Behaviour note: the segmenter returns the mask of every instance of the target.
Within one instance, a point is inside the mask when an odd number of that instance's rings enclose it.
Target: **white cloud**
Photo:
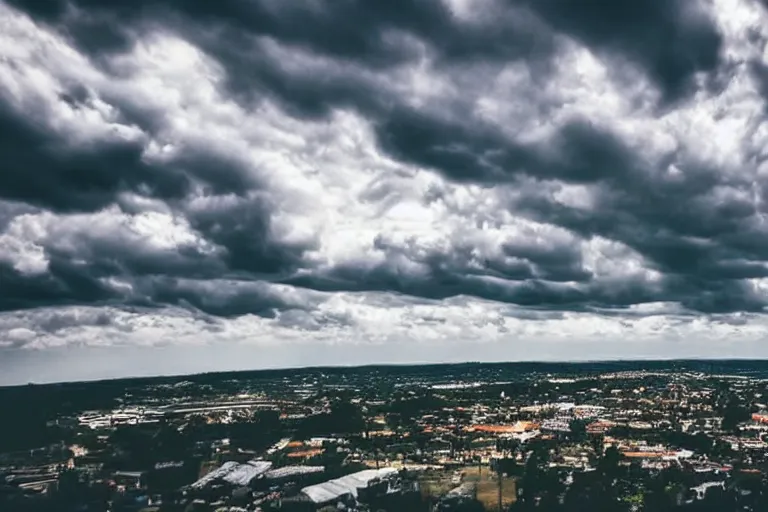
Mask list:
[[[190,247],[204,254],[216,253],[217,248],[191,230],[185,218],[173,214],[153,211],[140,212],[134,215],[123,213],[115,206],[95,213],[83,214],[58,215],[48,212],[19,215],[12,220],[0,236],[0,256],[10,262],[20,271],[27,273],[41,273],[47,269],[48,260],[46,251],[57,251],[75,258],[79,255],[90,257],[100,250],[106,250],[106,254],[124,256],[128,253],[139,255],[143,253],[176,253]]]
[[[606,350],[636,352],[643,346],[678,340],[687,347],[683,355],[696,355],[696,347],[715,348],[725,339],[734,346],[759,342],[768,324],[763,316],[753,316],[738,322],[674,313],[666,305],[648,305],[635,309],[632,315],[614,316],[586,313],[572,313],[536,320],[515,307],[463,297],[440,301],[417,300],[385,294],[341,294],[323,294],[315,309],[299,313],[288,310],[283,315],[307,315],[304,322],[283,322],[280,317],[269,318],[247,315],[228,320],[209,321],[182,309],[171,308],[130,312],[112,308],[69,307],[0,314],[0,337],[25,348],[43,349],[64,346],[178,346],[184,348],[211,343],[224,347],[235,345],[260,349],[274,348],[331,346],[426,345],[438,350],[443,345],[465,344],[477,347],[479,359],[492,360],[514,353],[515,347],[532,357],[553,360],[575,356],[568,346],[589,347],[598,355]],[[583,353],[578,359],[589,358],[590,353]]]

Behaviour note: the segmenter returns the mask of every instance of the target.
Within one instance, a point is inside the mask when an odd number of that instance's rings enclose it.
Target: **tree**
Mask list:
[[[723,416],[722,425],[722,429],[728,431],[733,431],[737,430],[738,424],[742,422],[750,420],[750,413],[748,408],[743,406],[735,400],[732,400],[727,403],[722,412]]]
[[[581,442],[587,439],[587,434],[587,422],[582,419],[574,419],[569,423],[570,431],[570,435],[571,439],[575,442]]]
[[[590,444],[594,452],[597,459],[599,460],[603,456],[604,446],[604,436],[601,434],[593,434],[590,438]]]
[[[542,455],[540,450],[533,450],[529,453],[522,479],[520,481],[520,492],[519,499],[520,503],[519,508],[524,509],[534,508],[537,498],[545,488],[545,484],[544,477],[541,466],[543,463]]]

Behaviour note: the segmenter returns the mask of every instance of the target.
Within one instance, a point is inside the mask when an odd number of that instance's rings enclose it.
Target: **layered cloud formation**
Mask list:
[[[656,0],[632,3],[545,0],[339,1],[195,1],[9,0],[0,7],[0,342],[7,350],[79,346],[214,345],[224,350],[234,342],[269,351],[327,348],[327,354],[355,347],[361,362],[378,356],[377,347],[429,346],[438,361],[442,346],[464,346],[479,359],[515,356],[508,348],[534,343],[533,358],[583,357],[681,354],[710,355],[718,345],[729,355],[756,355],[768,323],[768,226],[765,201],[768,185],[768,9],[756,0]]]

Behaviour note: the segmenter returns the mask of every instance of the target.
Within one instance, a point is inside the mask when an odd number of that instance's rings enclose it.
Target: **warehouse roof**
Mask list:
[[[263,461],[253,460],[244,464],[240,464],[236,462],[227,462],[217,469],[209,473],[191,485],[194,488],[203,488],[208,484],[216,480],[222,480],[233,485],[243,486],[247,485],[251,480],[268,471],[271,467],[272,463],[268,461]]]
[[[357,490],[362,487],[366,487],[371,480],[387,476],[397,472],[395,468],[383,468],[378,470],[365,470],[319,484],[306,487],[302,489],[302,493],[309,497],[310,500],[318,504],[329,502],[347,494],[357,497]]]
[[[324,466],[307,466],[302,465],[298,466],[288,466],[267,471],[264,475],[264,478],[269,479],[279,479],[299,475],[323,472],[325,470]]]
[[[268,461],[260,461],[252,460],[247,463],[239,465],[235,470],[221,478],[232,485],[244,486],[248,485],[253,479],[266,472],[271,468],[272,463]]]

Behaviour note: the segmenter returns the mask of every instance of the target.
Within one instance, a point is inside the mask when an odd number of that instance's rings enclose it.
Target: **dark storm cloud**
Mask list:
[[[521,281],[532,279],[555,282],[578,281],[590,281],[591,275],[583,269],[582,255],[579,247],[568,243],[557,242],[538,244],[534,241],[521,237],[501,244],[501,257],[479,259],[473,246],[457,243],[448,253],[436,250],[424,254],[422,250],[412,245],[401,246],[392,244],[379,237],[374,242],[373,247],[387,254],[387,261],[392,261],[399,257],[403,257],[412,262],[424,265],[436,276],[441,276],[445,280],[451,280],[448,276],[461,277],[481,276],[498,277],[512,281]]]
[[[684,278],[674,274],[666,277],[666,290],[670,297],[676,297],[683,306],[695,311],[707,313],[758,312],[763,312],[768,303],[764,294],[756,292],[750,285],[742,281],[728,280]]]
[[[146,163],[142,160],[143,144],[139,141],[114,141],[97,144],[92,147],[73,147],[46,127],[34,122],[34,115],[22,115],[14,111],[0,99],[0,153],[2,157],[0,164],[0,197],[63,211],[92,211],[111,204],[119,192],[142,189],[147,195],[168,198],[182,198],[188,189],[188,179],[182,174],[165,172]]]
[[[263,277],[293,270],[299,265],[303,252],[311,248],[298,245],[280,244],[270,235],[270,207],[268,198],[260,195],[249,200],[227,201],[220,205],[215,204],[209,208],[190,212],[188,216],[191,226],[212,242],[224,248],[226,252],[223,259],[226,267],[232,271]]]
[[[375,7],[359,2],[333,2],[298,6],[281,2],[104,2],[92,0],[59,1],[42,8],[38,2],[15,1],[11,3],[49,22],[80,41],[79,21],[102,24],[101,32],[112,32],[122,41],[126,26],[165,22],[215,56],[228,68],[228,81],[240,94],[267,93],[281,100],[292,113],[313,116],[327,115],[331,108],[354,107],[374,120],[381,146],[395,156],[439,170],[451,178],[474,181],[498,181],[520,170],[575,181],[599,179],[622,167],[621,162],[612,163],[610,158],[623,156],[595,150],[595,145],[615,145],[610,136],[580,122],[570,125],[553,141],[562,151],[554,159],[515,144],[487,127],[442,119],[406,107],[345,73],[318,81],[315,76],[297,76],[286,71],[280,63],[266,57],[254,38],[267,36],[284,45],[294,45],[323,56],[354,62],[363,67],[391,67],[416,57],[402,42],[402,34],[411,34],[449,61],[504,60],[526,58],[532,67],[554,54],[556,46],[545,28],[537,26],[535,13],[549,24],[592,45],[628,55],[647,68],[664,87],[677,88],[694,71],[710,69],[716,63],[719,38],[705,16],[677,1],[658,1],[622,7],[591,1],[583,5],[564,2],[507,2],[482,23],[462,23],[440,2],[391,2]],[[241,186],[242,174],[223,171],[211,185]],[[197,161],[198,177],[227,165],[208,166],[202,153],[184,162]],[[85,44],[85,50],[112,51],[108,38],[96,45]],[[82,33],[93,37],[92,27]]]
[[[495,183],[512,181],[518,175],[523,174],[575,183],[588,183],[603,180],[616,180],[633,171],[634,157],[617,137],[583,119],[574,119],[567,123],[546,143],[535,145],[525,145],[512,141],[486,126],[469,124],[464,118],[449,122],[408,108],[391,114],[376,127],[380,144],[389,153],[399,159],[437,170],[453,180],[462,181]]]
[[[228,71],[227,80],[236,96],[246,99],[265,94],[279,100],[291,114],[314,118],[327,115],[334,108],[354,108],[373,121],[380,146],[392,156],[438,170],[450,178],[465,181],[496,182],[520,172],[577,182],[605,179],[627,168],[628,160],[619,140],[584,120],[573,120],[542,149],[518,145],[489,127],[469,122],[467,114],[445,119],[404,105],[401,98],[394,97],[339,66],[337,72],[326,70],[322,80],[311,74],[289,72],[282,61],[268,56],[259,37],[270,37],[282,45],[290,45],[363,68],[393,67],[416,57],[402,42],[402,34],[411,34],[438,53],[438,62],[463,62],[526,59],[530,68],[542,70],[557,46],[545,27],[538,27],[529,8],[554,27],[599,48],[625,55],[647,69],[669,96],[679,94],[693,72],[712,70],[718,60],[719,36],[707,17],[680,2],[652,2],[645,7],[601,9],[594,1],[573,13],[573,4],[513,2],[513,7],[501,11],[484,24],[462,24],[439,2],[404,2],[373,9],[353,1],[310,7],[264,2],[207,3],[189,2],[143,5],[139,2],[122,8],[120,20],[133,19],[138,22],[159,11],[177,14],[167,22],[219,60]],[[82,2],[84,16],[100,11],[100,2]],[[560,9],[569,21],[557,17]],[[203,164],[201,172],[215,167]],[[227,173],[235,180],[240,179],[236,173]],[[394,28],[399,33],[387,37]],[[673,52],[667,46],[674,40]]]
[[[764,64],[761,62],[751,62],[751,67],[753,78],[758,84],[761,92],[764,98],[768,99],[768,65]]]
[[[587,211],[562,205],[545,196],[528,195],[514,207],[532,218],[565,227],[586,238],[597,236],[621,242],[641,254],[650,268],[657,270],[663,276],[659,291],[648,297],[648,290],[636,289],[649,299],[660,301],[679,301],[690,308],[705,312],[756,311],[768,305],[768,298],[755,292],[745,279],[768,277],[768,247],[753,229],[755,209],[753,204],[738,197],[720,200],[712,196],[715,184],[711,182],[712,174],[691,172],[688,178],[666,185],[663,180],[608,182],[600,191],[596,208]],[[747,183],[733,183],[733,190],[743,192],[751,186]],[[643,297],[639,296],[629,302],[644,303]]]
[[[193,308],[210,315],[221,317],[235,317],[250,314],[271,318],[275,317],[277,311],[302,306],[286,300],[258,283],[207,281],[194,281],[165,278],[159,278],[142,283],[142,289],[154,304],[170,304],[188,308]]]
[[[572,281],[562,283],[545,272],[539,279],[530,263],[518,263],[512,271],[505,267],[504,274],[496,269],[500,266],[489,262],[486,268],[479,270],[454,269],[444,266],[431,267],[426,274],[414,274],[405,272],[390,264],[383,264],[368,268],[362,266],[342,265],[326,275],[306,275],[285,279],[284,283],[328,292],[343,291],[390,291],[428,299],[441,300],[459,296],[470,296],[527,307],[540,308],[546,310],[587,311],[597,308],[620,308],[641,303],[662,301],[665,296],[648,283],[628,278],[617,281],[590,281],[588,272],[582,269],[570,270]]]
[[[526,4],[556,29],[569,34],[594,48],[628,58],[643,67],[658,84],[666,97],[675,97],[685,91],[693,74],[700,71],[710,72],[715,70],[720,60],[722,38],[712,21],[703,10],[702,3],[683,0],[646,0],[639,2],[618,2],[607,0],[526,0]]]
[[[41,122],[36,123],[34,115],[22,115],[11,107],[0,103],[0,154],[4,155],[0,169],[0,198],[5,198],[0,211],[0,225],[4,228],[18,215],[35,211],[40,207],[64,213],[96,211],[115,203],[124,203],[118,194],[130,192],[167,201],[181,215],[188,216],[193,228],[220,248],[215,254],[204,254],[194,245],[166,251],[152,249],[110,233],[93,233],[89,239],[67,240],[57,246],[55,234],[44,249],[50,263],[48,272],[35,275],[24,274],[2,264],[0,310],[26,309],[51,305],[70,305],[103,303],[159,305],[154,298],[123,293],[106,286],[100,279],[117,278],[131,283],[137,276],[160,275],[208,278],[238,273],[264,277],[295,265],[303,249],[299,247],[283,247],[270,238],[270,212],[263,201],[252,202],[241,197],[258,184],[244,162],[204,144],[181,149],[178,157],[164,163],[148,164],[143,157],[145,141],[97,142],[84,147],[69,143]],[[204,192],[210,196],[233,193],[240,198],[236,206],[218,210],[186,212],[183,200],[190,194],[192,182],[205,184]],[[73,86],[61,99],[74,108],[86,107],[91,94],[82,86]],[[158,121],[150,112],[143,119],[150,128],[158,126]],[[227,305],[221,300],[215,310],[223,315]],[[187,304],[204,303],[188,299]],[[232,305],[240,312],[244,306]],[[158,292],[158,297],[169,296]]]
[[[542,144],[522,144],[474,118],[464,104],[446,102],[444,112],[420,110],[354,71],[384,71],[417,59],[419,54],[403,35],[412,36],[434,53],[437,70],[477,62],[502,64],[522,59],[543,77],[558,48],[558,34],[574,38],[600,54],[638,66],[652,79],[665,99],[683,99],[696,72],[715,72],[720,61],[722,38],[709,18],[685,0],[650,0],[643,2],[524,0],[505,2],[481,23],[462,23],[440,2],[385,2],[175,1],[10,0],[12,4],[56,28],[98,61],[106,54],[125,51],[150,25],[161,25],[196,44],[224,65],[229,92],[242,102],[263,95],[276,99],[294,116],[318,118],[338,108],[352,108],[371,121],[380,148],[397,160],[429,168],[454,181],[514,187],[521,178],[595,185],[595,206],[591,211],[565,207],[548,196],[532,194],[510,206],[511,212],[566,228],[586,240],[595,235],[624,243],[642,255],[662,275],[661,284],[630,278],[617,282],[596,281],[575,246],[541,246],[522,239],[501,247],[506,258],[473,262],[472,248],[456,244],[451,253],[426,256],[376,240],[374,248],[387,254],[387,262],[373,267],[342,265],[326,274],[281,279],[298,268],[308,247],[281,244],[270,234],[272,202],[247,195],[260,186],[242,160],[207,145],[182,147],[177,157],[165,163],[145,163],[140,142],[107,143],[88,150],[67,147],[50,132],[7,109],[0,109],[0,196],[60,211],[97,210],[114,202],[121,191],[132,191],[168,201],[202,237],[222,249],[213,256],[192,248],[156,254],[110,244],[85,244],[66,254],[48,248],[53,266],[47,274],[29,277],[3,266],[3,310],[52,304],[133,303],[152,305],[175,304],[226,317],[250,313],[268,316],[288,304],[249,285],[226,290],[185,283],[176,278],[208,279],[223,275],[251,279],[264,278],[320,290],[392,291],[434,299],[469,295],[526,306],[579,310],[589,307],[621,307],[650,301],[674,301],[706,313],[761,309],[767,302],[741,280],[766,276],[768,245],[756,238],[746,222],[756,213],[751,203],[734,198],[719,200],[711,195],[719,184],[740,189],[746,183],[730,183],[716,170],[674,153],[653,169],[616,134],[585,119],[571,119]],[[335,62],[329,76],[302,75],[262,49],[269,41]],[[159,116],[123,99],[112,100],[121,117],[151,136],[163,125]],[[201,182],[210,196],[237,197],[236,201],[205,209],[187,209],[182,200]],[[401,271],[392,263],[397,257],[421,264],[428,270],[418,277]],[[136,285],[133,293],[119,293],[98,281],[112,276]],[[88,91],[75,87],[61,99],[76,107],[89,101]],[[663,170],[673,162],[681,169],[681,177],[669,178]],[[768,83],[764,66],[754,64],[754,79]],[[32,169],[37,171],[24,181],[14,178]],[[67,263],[87,259],[86,267]]]
[[[478,273],[461,273],[442,268],[435,268],[423,275],[410,275],[385,264],[370,268],[363,268],[351,266],[340,266],[330,275],[300,276],[283,281],[289,284],[328,292],[343,291],[387,291],[434,300],[441,300],[462,296],[467,296],[545,310],[586,311],[596,307],[614,308],[644,302],[655,299],[645,290],[628,289],[632,282],[616,283],[612,286],[588,285],[583,287],[570,283],[560,283],[531,278],[516,280],[494,280],[482,279]]]
[[[274,317],[276,310],[300,307],[295,301],[285,300],[278,294],[257,283],[247,282],[223,282],[215,280],[195,281],[165,276],[112,275],[96,262],[78,265],[69,261],[52,259],[47,272],[34,275],[24,274],[0,262],[0,280],[4,290],[0,298],[0,311],[12,311],[57,306],[100,306],[109,305],[126,309],[134,307],[157,308],[173,305],[215,316],[234,317],[246,314]],[[113,288],[100,279],[106,277],[119,278],[127,287]]]
[[[22,9],[37,18],[62,28],[84,49],[99,52],[123,49],[127,38],[126,26],[161,19],[228,29],[263,36],[332,56],[376,67],[389,67],[413,58],[413,53],[396,38],[389,37],[392,31],[411,34],[431,44],[447,59],[497,58],[508,59],[552,49],[550,40],[539,30],[536,19],[525,10],[513,4],[494,14],[492,27],[459,24],[453,14],[442,2],[431,0],[424,1],[396,0],[375,5],[357,0],[338,2],[329,1],[295,4],[275,0],[253,1],[225,0],[218,2],[174,0],[156,1],[144,0],[113,2],[98,0],[52,0],[42,3],[31,0],[10,0],[10,4]]]
[[[235,193],[242,194],[260,185],[246,162],[204,142],[197,145],[177,147],[173,158],[162,161],[151,161],[145,157],[148,136],[153,134],[163,125],[156,112],[138,112],[135,105],[124,101],[115,103],[119,116],[131,126],[138,126],[145,130],[143,138],[110,140],[79,145],[66,140],[63,134],[56,133],[44,122],[51,114],[46,112],[20,111],[8,104],[0,96],[0,154],[4,155],[0,168],[0,198],[15,200],[63,212],[82,211],[95,211],[114,203],[123,191],[173,202],[188,197],[194,184],[204,185],[208,193],[217,194]],[[83,86],[75,84],[60,98],[74,109],[89,109],[92,98]]]
[[[98,281],[92,274],[92,270],[89,265],[80,265],[67,261],[52,260],[46,273],[35,275],[27,275],[0,261],[0,282],[2,289],[0,296],[0,311],[7,311],[48,306],[57,306],[104,303],[118,298],[118,294]]]
[[[378,237],[373,246],[386,254],[385,262],[371,267],[362,262],[357,265],[340,265],[324,275],[308,275],[286,279],[284,283],[325,291],[393,291],[408,295],[438,300],[464,295],[527,306],[582,308],[585,304],[600,301],[598,294],[580,289],[570,281],[586,283],[593,277],[583,269],[579,249],[562,244],[553,244],[547,248],[523,239],[505,244],[502,248],[504,258],[478,260],[471,247],[458,244],[448,252],[434,251],[424,254],[418,247],[394,245]],[[420,265],[425,271],[417,272],[401,269],[396,262],[401,258]],[[617,299],[613,296],[609,303],[614,304]]]
[[[178,156],[167,164],[173,169],[191,175],[205,183],[207,192],[211,194],[225,194],[230,193],[243,194],[259,186],[258,181],[248,170],[248,164],[216,148],[187,145],[176,149]]]
[[[580,249],[572,245],[563,247],[555,245],[542,247],[542,246],[519,241],[505,243],[502,248],[504,254],[514,258],[527,260],[533,263],[536,269],[536,275],[540,278],[547,281],[562,282],[574,281],[578,282],[587,281],[593,276],[583,268],[582,255]]]
[[[408,109],[400,109],[377,124],[376,130],[381,147],[394,157],[434,169],[453,179],[461,181],[503,181],[506,173],[517,171],[517,165],[510,169],[502,164],[526,157],[525,151],[495,133],[485,133],[478,131],[476,127],[459,120],[453,121],[442,120]]]
[[[106,278],[113,277],[130,279],[135,276],[165,275],[169,276],[204,277],[208,278],[226,273],[227,267],[220,259],[219,254],[205,254],[199,247],[192,245],[183,246],[172,249],[163,249],[146,246],[119,233],[91,233],[90,237],[68,238],[59,242],[55,238],[44,247],[47,257],[57,261],[69,261],[78,260],[87,261],[90,273],[97,278]]]
[[[282,244],[272,239],[269,230],[269,215],[263,204],[240,199],[234,204],[229,196],[223,199],[228,206],[196,210],[187,214],[194,228],[216,245],[205,250],[193,243],[168,249],[145,245],[118,231],[87,231],[77,236],[53,234],[43,245],[44,255],[49,262],[47,270],[36,274],[23,273],[4,263],[0,263],[0,311],[54,306],[97,305],[160,307],[170,304],[184,307],[211,315],[229,317],[250,314],[273,316],[277,306],[290,306],[274,293],[251,282],[256,278],[272,280],[296,268],[306,247]],[[209,286],[205,284],[229,276],[243,281],[231,281]],[[121,284],[117,287],[110,284],[111,280]]]
[[[9,0],[12,4],[47,22],[61,26],[84,49],[97,52],[125,49],[131,36],[125,27],[145,21],[182,16],[183,23],[227,27],[226,36],[231,36],[233,29],[244,33],[271,37],[282,42],[338,58],[356,61],[366,66],[389,67],[413,58],[412,51],[390,35],[394,32],[410,34],[430,45],[443,59],[452,60],[537,58],[551,53],[556,46],[543,24],[576,38],[588,45],[629,59],[646,70],[669,96],[680,92],[694,72],[714,70],[719,61],[721,36],[701,7],[684,0],[653,0],[632,3],[589,0],[574,2],[563,0],[515,0],[499,2],[493,6],[482,24],[462,23],[444,3],[436,0],[419,1],[395,0],[376,5],[361,1],[294,3],[275,1],[154,1],[106,2],[102,0],[52,0],[45,2],[29,0]],[[66,6],[77,6],[76,12]]]
[[[377,238],[373,246],[386,253],[390,262],[401,256],[428,269],[426,274],[402,272],[395,264],[385,263],[369,269],[366,265],[341,267],[322,277],[304,277],[290,282],[323,290],[395,290],[401,293],[438,299],[465,294],[527,306],[565,307],[576,310],[586,307],[619,307],[650,302],[678,302],[693,310],[708,313],[763,310],[768,304],[768,298],[744,280],[768,277],[768,244],[755,226],[757,210],[750,195],[754,184],[749,180],[730,177],[681,155],[673,155],[656,171],[610,136],[603,136],[602,142],[590,143],[591,131],[578,132],[586,125],[561,130],[565,148],[574,148],[570,155],[556,144],[545,158],[566,163],[573,172],[564,172],[555,165],[540,167],[562,180],[584,169],[585,182],[594,185],[595,207],[588,209],[568,207],[556,201],[544,186],[527,189],[509,211],[565,228],[585,240],[598,236],[623,243],[641,255],[648,267],[660,273],[659,283],[626,277],[620,280],[597,280],[585,269],[580,248],[564,246],[541,247],[524,238],[502,246],[503,252],[512,259],[473,261],[472,248],[455,245],[449,253],[434,253],[424,257],[416,247],[392,246]],[[672,178],[665,175],[663,167],[673,162],[682,170]],[[478,279],[483,276],[501,278],[502,283]],[[546,184],[549,179],[544,171],[544,180],[533,183]],[[562,287],[558,282],[576,282]],[[586,156],[573,157],[574,151]]]
[[[74,327],[92,326],[103,327],[113,325],[114,319],[110,313],[106,311],[95,310],[79,311],[76,313],[69,311],[49,311],[44,314],[35,315],[34,319],[31,319],[36,327],[48,333],[54,333],[63,329]]]

